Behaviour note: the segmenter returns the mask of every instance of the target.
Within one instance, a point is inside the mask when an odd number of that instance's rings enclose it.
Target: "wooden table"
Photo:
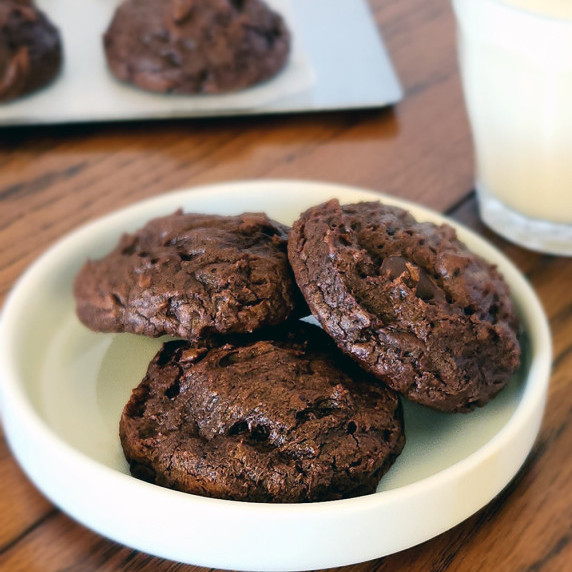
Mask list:
[[[518,265],[534,285],[547,311],[554,338],[554,367],[545,419],[538,441],[522,470],[498,497],[466,522],[422,545],[382,559],[345,568],[357,572],[410,570],[501,571],[571,571],[572,565],[572,260],[535,254],[513,246],[487,231],[478,220],[472,183],[473,176],[472,147],[462,99],[456,61],[453,15],[448,0],[371,0],[372,7],[406,91],[405,100],[392,109],[305,115],[181,121],[0,129],[0,303],[26,266],[61,236],[89,220],[143,198],[194,185],[228,180],[270,177],[328,180],[387,192],[428,205],[466,223],[491,240]],[[114,543],[78,525],[48,502],[23,475],[2,438],[0,444],[0,571],[145,571],[200,570],[151,557]]]

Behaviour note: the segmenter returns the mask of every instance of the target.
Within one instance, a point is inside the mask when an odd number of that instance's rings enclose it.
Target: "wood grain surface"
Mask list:
[[[472,146],[461,93],[456,60],[454,19],[448,0],[371,0],[370,5],[405,89],[405,100],[390,109],[282,116],[231,118],[0,129],[0,305],[22,271],[56,240],[86,222],[135,201],[183,187],[237,179],[282,178],[324,180],[364,187],[411,199],[451,215],[489,238],[518,265],[538,292],[550,320],[554,344],[554,365],[546,414],[539,439],[522,470],[500,495],[473,517],[449,531],[421,545],[379,560],[339,569],[347,572],[400,571],[572,571],[572,259],[538,255],[511,245],[486,230],[479,221],[472,185],[473,173]],[[199,571],[204,569],[163,560],[120,546],[75,523],[46,500],[23,475],[0,433],[0,571],[44,572],[61,571]]]

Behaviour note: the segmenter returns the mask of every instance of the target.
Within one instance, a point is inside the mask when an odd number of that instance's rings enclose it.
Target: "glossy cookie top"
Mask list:
[[[168,342],[153,360],[143,381],[134,391],[123,413],[120,431],[123,448],[134,475],[157,484],[196,494],[221,498],[262,502],[303,502],[344,498],[373,492],[382,477],[404,446],[402,411],[397,394],[374,380],[339,352],[329,337],[318,327],[299,322],[286,330],[281,328],[255,338],[240,338],[217,347],[208,347],[181,342]]]
[[[341,206],[335,199],[307,210],[293,225],[289,240],[289,257],[297,282],[313,313],[342,350],[353,357],[360,365],[411,400],[445,411],[466,411],[485,404],[503,387],[519,365],[520,351],[517,336],[518,321],[506,283],[495,267],[467,249],[457,238],[453,227],[425,222],[420,224],[405,210],[375,202]]]
[[[76,277],[74,287],[77,314],[82,322],[93,330],[107,332],[129,332],[155,337],[167,334],[193,340],[216,334],[245,333],[264,326],[280,324],[305,305],[294,282],[286,254],[287,227],[270,219],[263,213],[247,213],[236,216],[221,216],[178,212],[152,220],[136,233],[123,235],[114,250],[101,260],[88,260]]]

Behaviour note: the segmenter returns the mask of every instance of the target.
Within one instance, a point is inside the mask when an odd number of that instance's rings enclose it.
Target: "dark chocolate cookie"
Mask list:
[[[159,92],[215,94],[239,90],[266,80],[278,73],[286,63],[290,49],[290,35],[282,18],[260,0],[126,0],[119,7],[104,37],[105,52],[110,70],[118,78],[147,90]]]
[[[336,499],[371,493],[404,446],[402,410],[397,394],[380,384],[344,356],[320,328],[299,322],[293,331],[272,334],[272,338],[243,339],[210,349],[176,341],[166,343],[150,364],[146,377],[133,392],[121,418],[119,436],[133,476],[167,487],[204,496],[258,502],[303,502]]]
[[[305,310],[305,304],[294,282],[287,258],[286,244],[288,228],[259,213],[247,213],[237,216],[189,214],[178,211],[171,215],[152,220],[136,233],[123,235],[114,250],[101,260],[87,262],[76,277],[74,288],[77,313],[81,321],[93,330],[108,332],[130,332],[155,337],[168,334],[191,340],[210,335],[249,332],[263,326],[281,323],[293,314],[298,301]]]
[[[314,315],[343,351],[351,356],[364,368],[413,401],[444,411],[468,411],[489,401],[507,382],[519,365],[520,351],[517,336],[518,320],[509,296],[508,286],[494,266],[470,251],[458,240],[454,229],[447,225],[437,226],[429,222],[418,223],[407,211],[375,202],[341,206],[333,200],[308,210],[294,223],[289,240],[289,257],[298,284]]]
[[[32,0],[0,0],[0,102],[6,102],[37,90],[51,82],[60,70],[62,58],[62,48],[59,34],[56,28],[41,11],[36,8]]]

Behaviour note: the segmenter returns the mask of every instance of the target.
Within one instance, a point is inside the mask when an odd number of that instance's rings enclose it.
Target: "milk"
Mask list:
[[[511,5],[517,8],[552,18],[564,19],[568,19],[572,20],[572,0],[501,0],[502,3]]]
[[[572,234],[572,0],[453,0],[459,26],[459,53],[464,92],[475,144],[477,189],[483,199],[492,198],[522,216],[569,225]],[[572,252],[572,237],[569,246]]]

